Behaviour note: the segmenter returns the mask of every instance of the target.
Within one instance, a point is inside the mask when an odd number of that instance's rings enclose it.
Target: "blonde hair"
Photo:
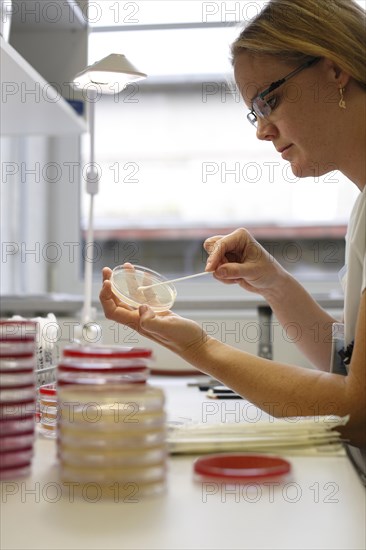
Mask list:
[[[301,63],[310,57],[325,57],[333,61],[342,69],[352,76],[366,90],[366,54],[365,50],[366,36],[366,12],[352,0],[270,0],[266,7],[246,26],[231,47],[233,64],[238,55],[245,51],[257,55],[268,55],[278,57],[284,62],[295,63]]]

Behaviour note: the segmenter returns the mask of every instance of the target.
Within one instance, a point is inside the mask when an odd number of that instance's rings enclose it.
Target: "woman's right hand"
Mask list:
[[[207,239],[204,243],[204,248],[209,255],[206,266],[206,271],[215,271],[214,277],[218,280],[226,284],[238,284],[243,288],[251,292],[255,292],[264,295],[269,291],[275,287],[279,276],[285,272],[278,262],[261,246],[247,230],[241,228],[225,236],[214,236]]]

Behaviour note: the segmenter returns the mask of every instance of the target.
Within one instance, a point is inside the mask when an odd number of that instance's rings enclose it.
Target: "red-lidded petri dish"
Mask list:
[[[148,378],[150,370],[145,367],[132,367],[122,368],[116,367],[106,364],[100,368],[94,365],[90,366],[84,363],[83,365],[74,366],[59,364],[57,372],[57,382],[58,386],[66,384],[100,384],[119,383],[123,384],[134,383],[145,383]]]
[[[277,456],[246,453],[219,453],[198,458],[194,463],[194,473],[198,481],[208,479],[218,479],[228,482],[239,482],[243,483],[252,482],[259,482],[271,479],[282,479],[289,475],[291,468],[291,464],[286,460]]]
[[[58,412],[57,401],[57,389],[55,383],[43,385],[39,389],[39,411],[40,415],[39,422],[39,431],[44,437],[55,439],[56,437]]]
[[[0,480],[4,481],[5,480],[15,480],[19,478],[23,478],[29,476],[31,472],[31,460],[26,462],[18,465],[14,467],[0,468]]]
[[[66,357],[83,358],[87,357],[91,359],[135,359],[139,358],[144,359],[152,359],[152,350],[147,348],[126,347],[118,346],[105,346],[101,345],[99,346],[66,346],[63,351],[63,356]]]
[[[39,395],[39,399],[40,409],[48,409],[52,410],[57,408],[57,390],[56,386],[53,382],[52,384],[48,384],[41,386],[38,391]]]
[[[20,403],[28,401],[36,398],[36,388],[34,384],[33,385],[21,386],[17,387],[13,386],[12,387],[0,388],[0,404],[5,404]]]
[[[6,372],[0,370],[0,388],[3,389],[11,387],[22,387],[36,384],[35,383],[35,371],[32,369],[25,369],[19,370],[12,372],[4,371]]]
[[[13,416],[9,416],[8,418],[0,420],[0,437],[4,437],[8,435],[12,435],[19,434],[28,433],[35,430],[35,421],[34,412],[27,415],[22,417]]]
[[[36,415],[36,399],[29,399],[24,401],[5,403],[0,403],[0,421],[5,420],[19,420],[28,419],[30,415]]]
[[[48,384],[40,386],[39,391],[40,396],[43,397],[48,400],[57,400],[57,392],[56,385],[52,383],[53,384]]]
[[[26,448],[15,450],[10,451],[0,452],[0,469],[9,467],[13,467],[21,465],[27,463],[31,462],[34,453],[33,449],[33,445]]]
[[[140,383],[145,383],[148,378],[150,372],[149,367],[152,361],[152,350],[145,348],[139,348],[116,346],[68,346],[63,351],[63,357],[58,366],[57,373],[57,385],[70,384],[104,384],[115,383],[119,384]]]
[[[0,357],[0,369],[1,373],[12,373],[25,370],[34,370],[36,363],[36,359],[34,353],[30,353],[28,354],[19,356],[11,357]]]
[[[19,434],[21,433],[10,434],[0,437],[0,453],[11,451],[19,451],[28,448],[32,446],[34,442],[35,434],[34,430],[28,432]]]
[[[34,321],[25,320],[0,319],[0,341],[18,340],[21,341],[34,341],[37,339],[37,335],[38,323]]]
[[[35,340],[23,340],[13,338],[15,339],[4,340],[0,340],[0,358],[26,358],[35,353]]]

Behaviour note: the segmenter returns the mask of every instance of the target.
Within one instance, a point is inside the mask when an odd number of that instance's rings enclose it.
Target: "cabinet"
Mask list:
[[[27,135],[52,135],[79,134],[85,131],[85,119],[76,113],[65,99],[79,99],[70,84],[74,75],[87,65],[87,49],[88,27],[82,6],[74,0],[43,1],[23,0],[13,0],[12,24],[9,43],[0,38],[1,63],[1,133],[6,136]]]
[[[62,273],[63,264],[70,259],[60,252],[64,243],[74,241],[79,232],[81,169],[81,135],[87,130],[86,117],[78,115],[67,99],[83,99],[71,87],[72,78],[87,65],[88,26],[86,14],[87,2],[83,0],[12,0],[12,23],[9,44],[0,37],[1,86],[0,113],[2,175],[1,180],[1,226],[2,244],[0,293],[10,295],[44,294],[52,291],[55,273]]]

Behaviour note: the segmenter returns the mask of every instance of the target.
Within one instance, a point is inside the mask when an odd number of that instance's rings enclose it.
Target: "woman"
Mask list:
[[[331,327],[336,321],[316,303],[303,287],[268,254],[245,229],[239,229],[228,235],[211,237],[204,245],[209,255],[206,269],[214,272],[216,279],[226,284],[237,284],[247,291],[259,293],[268,303],[282,325],[302,327],[298,346],[317,368],[313,370],[263,359],[233,348],[205,335],[197,324],[169,312],[156,315],[147,305],[132,311],[111,293],[110,268],[103,269],[104,283],[100,298],[107,318],[134,327],[138,332],[168,348],[199,369],[218,379],[261,408],[276,416],[285,414],[287,403],[296,401],[302,415],[326,414],[351,415],[343,434],[354,445],[365,448],[366,442],[366,210],[366,111],[365,12],[351,0],[273,0],[264,9],[243,31],[232,47],[235,78],[248,110],[248,121],[257,127],[257,139],[271,141],[281,156],[289,162],[296,177],[321,176],[337,167],[360,191],[348,228],[346,251],[346,270],[343,277],[345,296],[344,322],[345,334],[346,375],[338,374],[332,367]]]

